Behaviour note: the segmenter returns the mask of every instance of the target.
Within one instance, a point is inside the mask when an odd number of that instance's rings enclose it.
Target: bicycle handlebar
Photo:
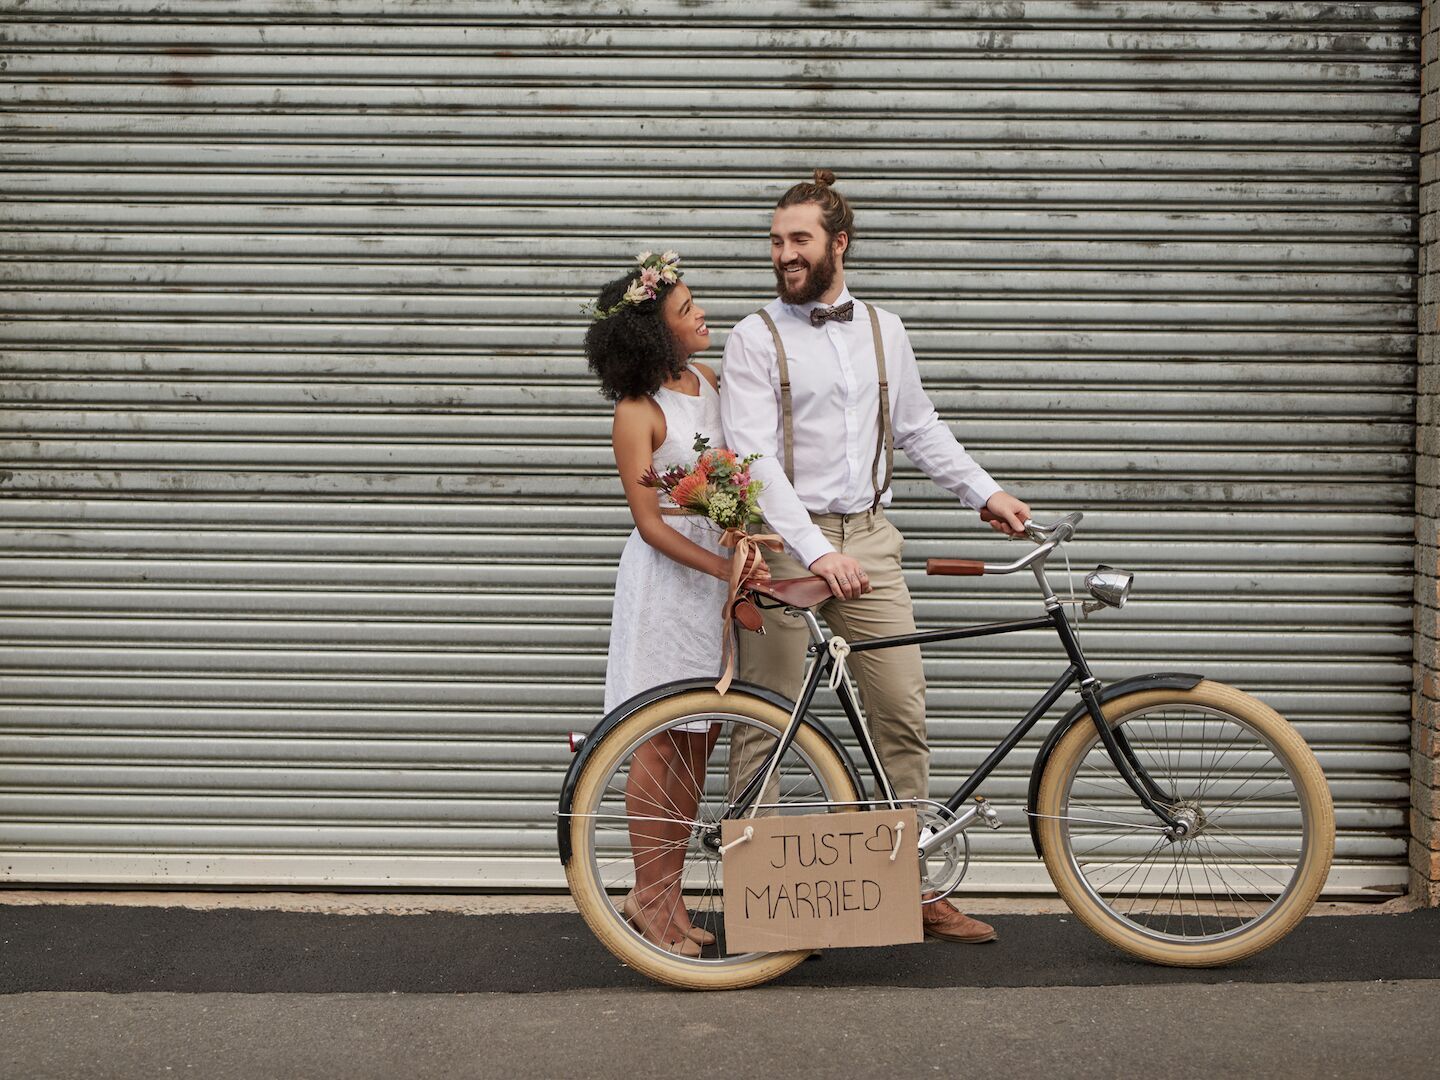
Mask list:
[[[927,562],[927,575],[1001,575],[1014,573],[1045,559],[1056,547],[1072,538],[1078,525],[1083,519],[1083,512],[1074,512],[1049,525],[1042,525],[1032,521],[1025,522],[1026,536],[1038,545],[1036,550],[1010,564],[997,565],[972,560],[932,559]],[[996,516],[985,510],[981,510],[981,520],[997,520]]]

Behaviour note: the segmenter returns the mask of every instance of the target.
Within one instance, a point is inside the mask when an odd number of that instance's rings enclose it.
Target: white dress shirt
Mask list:
[[[799,561],[807,566],[834,549],[808,515],[868,511],[874,499],[874,482],[884,482],[883,454],[875,481],[871,481],[878,435],[878,384],[869,311],[856,300],[851,323],[828,320],[819,327],[811,326],[808,313],[818,304],[793,306],[776,299],[765,307],[779,330],[787,356],[792,398],[794,485],[785,477],[778,365],[773,338],[762,318],[752,313],[733,328],[725,345],[721,389],[721,416],[727,446],[739,455],[762,454],[749,469],[765,486],[759,500],[764,516]],[[877,307],[886,359],[891,425],[895,446],[938,484],[977,510],[1001,488],[965,451],[936,412],[921,385],[914,354],[899,316]],[[836,302],[837,306],[854,299],[845,288]],[[888,506],[892,494],[887,487],[881,503]]]

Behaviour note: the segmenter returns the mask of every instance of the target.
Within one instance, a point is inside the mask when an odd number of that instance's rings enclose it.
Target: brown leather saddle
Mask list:
[[[744,629],[754,632],[763,633],[763,617],[755,599],[756,595],[766,597],[786,606],[798,608],[811,608],[823,602],[832,595],[828,583],[821,577],[810,575],[800,578],[773,580],[764,585],[748,586],[732,607],[732,614],[737,624]]]

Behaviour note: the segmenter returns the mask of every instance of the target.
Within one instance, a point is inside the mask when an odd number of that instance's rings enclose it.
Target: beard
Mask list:
[[[816,301],[831,288],[835,279],[837,267],[833,251],[827,248],[824,258],[818,262],[810,264],[807,273],[798,287],[792,289],[790,281],[780,265],[773,264],[779,298],[785,303],[798,306]]]

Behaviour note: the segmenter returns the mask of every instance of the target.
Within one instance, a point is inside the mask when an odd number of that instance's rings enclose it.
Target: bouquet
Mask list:
[[[670,497],[681,509],[707,518],[723,530],[745,530],[746,526],[760,523],[763,518],[757,501],[764,484],[750,477],[748,466],[761,455],[753,454],[741,459],[731,450],[710,448],[708,439],[697,434],[693,448],[698,455],[696,464],[688,469],[677,465],[661,473],[650,467],[640,478],[640,483]]]
[[[640,483],[670,497],[681,510],[705,517],[721,529],[720,546],[736,549],[731,561],[729,592],[722,614],[725,629],[723,635],[722,674],[715,687],[720,694],[727,693],[734,671],[732,623],[738,623],[746,630],[763,632],[762,616],[742,587],[763,560],[760,548],[779,551],[783,546],[779,535],[747,533],[746,528],[764,520],[757,501],[764,483],[750,478],[749,465],[762,455],[752,454],[742,459],[728,449],[710,449],[708,439],[697,433],[693,448],[698,456],[694,467],[674,466],[661,473],[650,467],[641,477]]]

